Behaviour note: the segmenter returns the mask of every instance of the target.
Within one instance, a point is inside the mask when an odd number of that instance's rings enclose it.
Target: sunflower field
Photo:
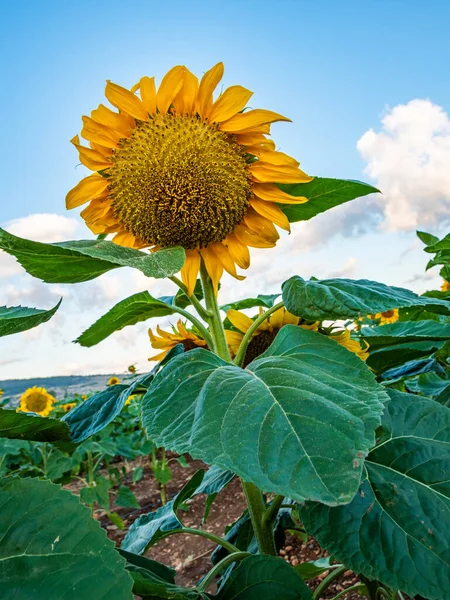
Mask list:
[[[30,275],[49,284],[78,284],[126,266],[151,279],[169,279],[174,295],[155,298],[145,289],[119,302],[78,337],[77,344],[90,348],[122,329],[148,320],[154,367],[142,375],[131,365],[125,378],[111,379],[105,389],[60,400],[38,386],[24,392],[17,408],[5,395],[0,398],[0,576],[2,600],[127,600],[132,598],[186,600],[311,600],[367,597],[371,600],[449,600],[450,583],[450,234],[441,239],[422,231],[417,234],[430,258],[428,268],[439,265],[443,288],[418,295],[406,289],[364,279],[305,279],[296,265],[277,293],[220,302],[224,271],[239,281],[251,266],[250,248],[273,249],[280,237],[277,227],[287,231],[327,210],[380,190],[358,181],[309,176],[295,159],[280,151],[270,137],[271,123],[290,120],[272,110],[247,108],[252,93],[238,84],[215,94],[224,72],[220,62],[199,79],[184,66],[173,67],[156,87],[154,77],[143,77],[130,90],[108,80],[105,91],[107,101],[82,118],[82,131],[71,140],[81,163],[93,172],[66,194],[66,209],[79,209],[89,231],[86,239],[56,243],[34,242],[0,229],[0,249],[14,257]],[[20,306],[0,308],[0,337],[42,326],[61,308],[59,302],[51,311]],[[170,538],[172,555],[195,538],[207,566],[187,583],[158,550]],[[318,555],[289,560],[286,539],[318,549]],[[156,499],[148,507],[135,492],[152,484]],[[174,315],[176,325],[169,331],[153,325],[152,319]],[[212,531],[207,522],[213,514],[222,514],[222,531]],[[199,500],[203,501],[201,518],[194,524],[191,515]],[[239,514],[227,512],[234,497],[240,497]]]

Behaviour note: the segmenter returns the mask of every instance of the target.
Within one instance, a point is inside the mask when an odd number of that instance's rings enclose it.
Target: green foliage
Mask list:
[[[385,394],[361,360],[324,336],[292,326],[287,326],[282,329],[271,349],[243,370],[227,363],[211,353],[201,349],[194,350],[172,360],[156,379],[144,398],[142,407],[143,423],[150,438],[160,445],[181,453],[189,452],[193,456],[230,470],[267,491],[290,496],[298,500],[315,499],[333,505],[348,502],[357,491],[364,457],[374,442],[374,430],[378,425]],[[176,398],[173,394],[173,381],[178,381]],[[277,458],[280,447],[286,450]],[[321,458],[332,455],[333,461]],[[257,443],[264,438],[264,444]]]
[[[155,317],[159,317],[169,315],[174,313],[173,308],[164,302],[154,298],[146,291],[132,295],[117,304],[79,336],[75,341],[81,345],[87,347],[93,346],[106,339],[109,335],[126,327],[149,319]]]
[[[273,306],[280,294],[274,294],[268,295],[264,294],[260,294],[254,298],[249,298],[234,302],[221,306],[221,309],[226,312],[231,309],[237,310],[250,309],[248,308],[260,307],[269,308]]]
[[[0,307],[0,337],[18,333],[31,329],[51,319],[58,309],[62,301],[61,299],[54,308],[49,310],[43,310],[19,306],[17,307]]]
[[[263,555],[250,556],[242,561],[237,568],[227,580],[216,596],[217,600],[261,600],[261,598],[270,598],[270,600],[312,600],[311,592],[297,572],[281,558]]]
[[[13,235],[0,228],[0,249],[14,256],[29,274],[48,283],[76,283],[91,280],[113,269],[126,266],[138,269],[148,277],[159,278],[169,277],[179,271],[185,260],[185,251],[179,247],[164,249],[154,253],[146,253],[130,248],[123,247],[106,240],[90,240],[72,241],[50,244],[27,240]]]
[[[422,306],[433,312],[445,314],[450,314],[450,303],[443,300],[435,299],[419,296],[408,290],[367,280],[332,279],[319,281],[315,280],[307,281],[298,276],[294,276],[282,284],[283,299],[289,312],[308,320],[345,319],[356,318],[401,307]]]
[[[0,531],[7,532],[2,538],[0,549],[0,577],[2,584],[2,599],[7,600],[28,600],[32,598],[50,600],[89,598],[115,600],[132,600],[132,580],[124,568],[125,563],[96,521],[90,517],[90,511],[79,504],[77,498],[50,482],[37,479],[10,478],[0,479]]]
[[[450,584],[450,557],[448,551],[448,540],[450,536],[450,411],[434,401],[391,390],[383,419],[383,436],[366,461],[366,475],[359,491],[352,502],[346,506],[333,508],[310,503],[301,509],[301,516],[307,529],[328,551],[355,571],[383,582],[395,589],[400,589],[412,596],[419,594],[431,600],[445,600]]]
[[[334,207],[363,196],[373,193],[379,193],[379,190],[372,186],[358,181],[315,177],[311,182],[299,184],[279,184],[280,189],[293,196],[309,198],[305,204],[296,204],[290,205],[286,204],[280,205],[283,211],[291,222],[308,220],[320,213],[324,212]]]
[[[0,408],[0,437],[3,438],[51,442],[66,441],[70,441],[69,429],[67,425],[59,420],[43,418],[39,416],[30,414],[18,413],[16,411]]]

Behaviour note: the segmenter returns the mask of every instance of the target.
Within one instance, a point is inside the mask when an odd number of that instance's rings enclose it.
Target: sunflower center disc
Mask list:
[[[242,220],[247,208],[251,191],[251,183],[243,150],[233,139],[206,122],[194,116],[156,114],[154,118],[137,126],[131,138],[124,140],[113,158],[110,181],[112,205],[116,218],[131,232],[147,244],[165,247],[179,245],[187,249],[201,248],[223,240]]]
[[[27,400],[27,404],[28,408],[35,412],[41,412],[46,408],[47,404],[47,398],[43,395],[39,393],[32,393]]]
[[[251,362],[267,350],[274,340],[280,329],[273,329],[273,331],[265,330],[258,334],[257,336],[253,337],[248,345],[242,366],[244,368]]]

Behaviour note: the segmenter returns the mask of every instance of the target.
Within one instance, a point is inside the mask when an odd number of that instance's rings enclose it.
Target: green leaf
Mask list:
[[[450,250],[450,234],[447,234],[442,240],[438,240],[427,246],[424,250],[429,253],[436,253],[443,250]]]
[[[409,361],[429,356],[444,346],[445,342],[431,341],[423,341],[421,342],[409,342],[389,345],[384,348],[380,348],[370,353],[366,362],[368,366],[375,370],[378,374],[390,369],[394,368],[400,365],[404,365],[405,361]]]
[[[50,320],[60,306],[62,298],[53,309],[48,310],[44,310],[19,306],[17,307],[0,307],[0,337],[19,333],[33,328]]]
[[[79,336],[75,341],[81,345],[87,347],[93,346],[104,340],[113,333],[126,327],[149,319],[155,317],[160,317],[172,314],[175,312],[173,308],[164,302],[154,298],[146,291],[132,295],[117,304]]]
[[[72,458],[66,455],[58,449],[53,449],[49,455],[47,459],[46,464],[45,474],[46,478],[54,482],[58,482],[64,475],[72,470],[73,466],[73,462]]]
[[[113,385],[108,387],[103,391],[93,395],[88,399],[77,406],[64,416],[62,420],[69,425],[71,438],[75,442],[80,442],[86,439],[105,428],[121,411],[126,401],[135,391],[141,387],[147,387],[153,380],[158,364],[153,371],[136,378],[130,386],[122,384]]]
[[[119,488],[117,495],[115,499],[115,504],[119,506],[124,507],[140,508],[140,505],[136,498],[136,497],[132,490],[127,486],[122,485]]]
[[[416,231],[416,233],[419,238],[425,245],[429,246],[434,244],[438,242],[439,238],[429,233],[424,232],[420,231]]]
[[[273,306],[277,298],[279,298],[280,294],[265,295],[261,294],[253,298],[248,298],[221,306],[220,309],[226,312],[231,309],[238,310],[253,308],[259,306],[269,308]]]
[[[77,497],[50,482],[37,479],[24,479],[9,477],[0,480],[0,529],[3,533],[0,548],[0,579],[2,583],[2,600],[61,600],[93,599],[98,600],[132,600],[132,581],[125,569],[125,562],[96,520],[91,518],[90,510],[80,504]]]
[[[312,600],[312,593],[294,569],[281,558],[265,555],[255,555],[244,559],[234,571],[214,598],[218,600],[259,600],[263,599],[278,600]]]
[[[420,374],[417,378],[408,380],[405,383],[408,391],[413,392],[433,398],[433,397],[438,396],[448,388],[450,388],[450,380],[444,379],[433,372]]]
[[[218,493],[223,490],[234,477],[236,475],[231,471],[222,469],[216,466],[211,466],[206,472],[203,480],[199,488],[197,489],[196,494],[207,494],[203,519],[203,523],[207,520],[211,507]]]
[[[311,182],[303,184],[279,184],[279,187],[285,192],[293,196],[308,198],[308,202],[301,204],[294,204],[290,205],[286,204],[280,205],[280,207],[291,222],[308,220],[320,213],[324,212],[334,207],[363,196],[373,193],[379,193],[379,190],[368,184],[357,181],[315,177]]]
[[[307,504],[301,511],[301,517],[306,528],[330,553],[356,572],[381,581],[393,589],[400,589],[412,596],[419,594],[430,600],[446,600],[450,586],[450,555],[448,545],[450,534],[450,411],[432,400],[390,390],[383,421],[383,427],[387,434],[379,445],[372,450],[366,462],[367,476],[354,500],[347,506],[332,508],[317,504]]]
[[[88,240],[72,241],[50,244],[36,242],[15,236],[0,228],[0,248],[15,257],[28,273],[48,283],[76,283],[91,280],[108,271],[121,267],[126,266],[138,269],[148,277],[159,278],[166,278],[178,272],[183,266],[185,259],[185,252],[181,247],[167,248],[154,253],[146,253],[135,249],[123,247],[106,240]]]
[[[80,491],[80,500],[85,504],[91,506],[95,504],[109,512],[109,491],[112,485],[110,481],[103,477],[97,477],[91,486],[84,487]]]
[[[302,563],[294,567],[297,573],[305,580],[313,579],[322,573],[342,566],[342,564],[331,564],[331,557],[325,557],[314,561]]]
[[[115,512],[108,512],[106,513],[108,518],[111,522],[113,524],[120,530],[124,530],[125,528],[125,523],[121,517]]]
[[[142,401],[142,419],[149,438],[156,443],[180,454],[189,452],[193,457],[232,471],[266,491],[292,497],[300,501],[310,497],[332,505],[349,502],[358,489],[364,457],[375,442],[374,431],[379,425],[385,391],[376,382],[372,373],[360,359],[325,336],[290,325],[283,327],[269,350],[243,370],[202,349],[197,349],[173,359],[157,377]]]
[[[66,442],[70,441],[70,430],[66,423],[56,419],[49,418],[45,418],[22,413],[18,413],[14,410],[4,409],[0,408],[0,438],[18,439],[43,442]]]
[[[426,359],[409,361],[399,367],[387,370],[380,376],[384,380],[392,380],[389,382],[407,377],[411,377],[422,373],[435,372],[438,374],[445,374],[444,370],[434,358],[430,358]]]
[[[132,524],[127,534],[122,543],[121,548],[126,551],[141,554],[145,552],[146,548],[152,545],[162,538],[166,532],[183,527],[182,523],[178,518],[176,512],[182,503],[191,498],[203,480],[204,471],[199,470],[171,501],[159,508],[154,512],[142,515]]]
[[[294,276],[282,284],[284,302],[288,311],[309,320],[352,319],[396,308],[414,306],[424,306],[431,311],[450,314],[450,303],[443,300],[426,298],[415,294],[409,290],[367,280],[334,279],[324,280],[312,280],[306,281],[298,276]]]
[[[133,470],[132,479],[133,484],[137,483],[138,482],[142,479],[143,475],[143,467],[137,467]]]
[[[370,328],[364,327],[360,332],[360,336],[370,344],[370,348],[373,349],[403,342],[416,342],[432,340],[441,341],[445,341],[450,339],[450,323],[442,323],[431,320],[424,320],[426,321],[398,322]]]

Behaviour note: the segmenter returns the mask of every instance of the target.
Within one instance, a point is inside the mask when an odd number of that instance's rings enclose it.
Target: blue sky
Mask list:
[[[291,238],[299,244],[308,239],[299,259],[291,240],[287,248],[292,274],[338,273],[384,279],[406,285],[422,272],[427,259],[414,243],[413,225],[401,227],[401,214],[389,217],[406,199],[395,200],[390,187],[394,177],[388,165],[379,166],[388,151],[398,159],[400,170],[413,152],[417,153],[416,125],[433,147],[429,154],[436,167],[428,170],[431,214],[419,196],[414,200],[416,213],[423,217],[425,229],[437,231],[446,217],[448,197],[442,200],[445,181],[434,186],[435,174],[448,148],[448,129],[444,114],[450,110],[450,81],[448,74],[450,3],[442,1],[299,1],[257,2],[252,0],[195,2],[116,1],[39,2],[23,1],[4,4],[0,35],[3,93],[0,98],[3,143],[0,150],[2,177],[0,225],[37,214],[59,215],[76,220],[78,214],[65,212],[64,195],[85,174],[68,139],[80,130],[81,118],[104,100],[103,93],[106,78],[129,87],[145,74],[159,79],[171,66],[182,63],[199,75],[221,59],[225,64],[224,85],[242,84],[255,92],[250,106],[271,109],[291,117],[293,124],[275,124],[272,134],[279,148],[295,156],[310,174],[384,182],[386,205],[363,203],[354,215],[334,211],[336,228],[331,218],[322,222],[330,240],[311,239],[311,229]],[[65,343],[61,342],[51,364],[31,350],[27,333],[0,342],[0,353],[28,357],[26,369],[20,357],[12,364],[0,362],[0,379],[22,375],[51,374],[80,370],[86,365],[105,371],[118,367],[124,353],[120,337],[107,348],[104,366],[91,361],[89,351],[70,345],[70,333]],[[20,298],[21,289],[27,302],[45,300],[50,307],[52,298],[23,275],[14,273],[7,278],[5,298],[0,290],[0,305]],[[395,114],[389,149],[384,152],[384,138],[368,139],[357,149],[357,142],[372,128],[377,136],[383,128],[381,120],[400,104],[408,109]],[[36,341],[40,352],[51,353],[55,343],[50,333],[42,333]],[[106,302],[76,322],[80,326],[88,325],[112,304]],[[142,345],[129,362],[143,361],[149,346],[144,330]],[[75,222],[66,231],[79,237],[88,237],[88,230]],[[375,227],[371,214],[383,210],[388,227]],[[254,288],[250,270],[246,285],[232,288],[239,296]],[[128,294],[115,282],[117,293],[109,292],[109,300],[119,300]],[[409,172],[402,172],[401,187],[408,190]],[[276,285],[274,280],[262,277],[265,286]],[[424,178],[418,170],[414,175],[420,185]],[[79,302],[68,307],[79,314]],[[444,139],[436,150],[436,136]],[[275,260],[284,260],[278,248]],[[430,102],[410,105],[416,99]],[[340,236],[340,226],[348,232]]]

